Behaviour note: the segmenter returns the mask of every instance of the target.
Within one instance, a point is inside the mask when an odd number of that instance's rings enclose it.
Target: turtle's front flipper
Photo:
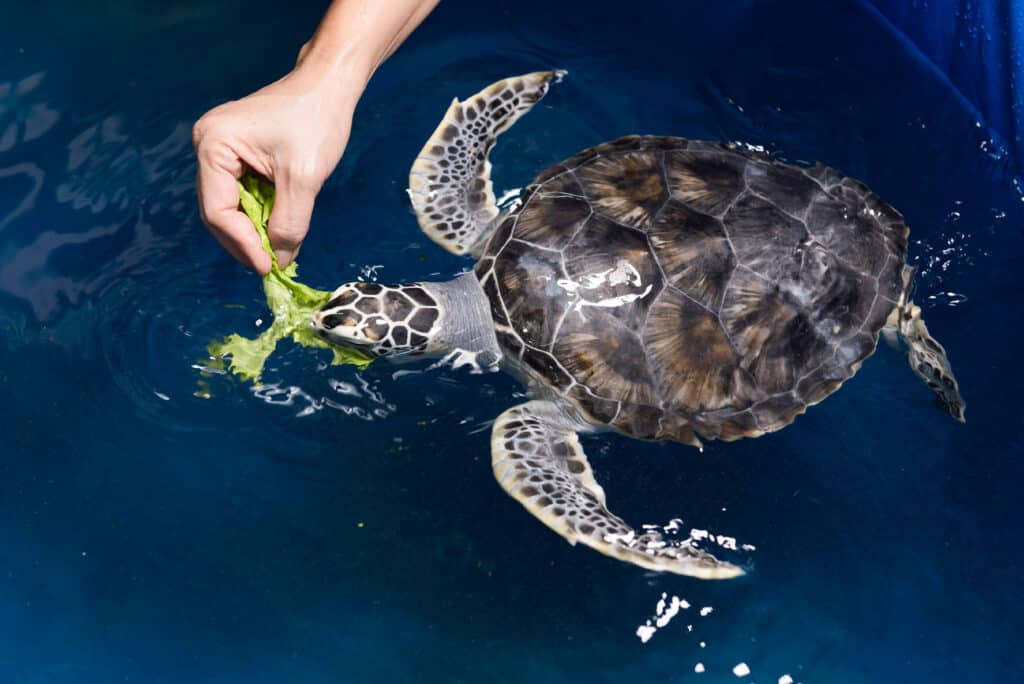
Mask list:
[[[605,492],[595,480],[572,424],[553,403],[546,401],[531,401],[507,410],[495,422],[492,435],[492,463],[496,477],[503,488],[543,522],[573,544],[581,542],[607,555],[656,571],[665,571],[706,579],[725,579],[743,575],[742,570],[688,544],[672,545],[655,532],[639,533],[605,508]]]
[[[898,309],[900,333],[909,346],[908,360],[913,370],[935,393],[937,403],[942,409],[961,422],[965,422],[965,403],[962,398],[945,351],[941,344],[930,335],[928,329],[920,315],[920,308],[909,301],[902,309]]]
[[[546,94],[550,81],[563,75],[563,71],[548,71],[511,77],[495,83],[463,102],[455,98],[439,125],[414,162],[409,176],[409,194],[420,226],[431,239],[452,253],[461,255],[481,249],[499,212],[493,193],[488,155],[498,135],[507,129]]]

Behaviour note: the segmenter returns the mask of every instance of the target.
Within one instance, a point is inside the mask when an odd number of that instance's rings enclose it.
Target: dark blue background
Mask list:
[[[0,486],[0,682],[96,682],[582,681],[729,682],[742,660],[761,684],[787,673],[805,683],[1020,681],[1022,431],[1020,337],[1022,195],[1014,159],[935,69],[858,2],[637,3],[596,8],[593,3],[521,2],[505,6],[448,0],[379,72],[357,111],[349,150],[321,195],[301,261],[304,281],[326,289],[374,267],[384,282],[450,277],[470,264],[435,248],[417,229],[404,195],[407,167],[450,101],[506,75],[556,65],[571,75],[502,140],[494,155],[496,189],[520,187],[542,168],[586,146],[630,132],[748,141],[793,161],[822,160],[862,179],[907,215],[919,275],[917,296],[933,333],[947,346],[968,404],[966,427],[942,415],[898,353],[883,347],[839,393],[776,435],[696,450],[606,436],[584,440],[613,508],[631,522],[665,522],[673,516],[756,545],[748,578],[720,584],[651,574],[564,543],[503,494],[490,473],[488,421],[522,396],[511,378],[444,371],[399,375],[384,362],[364,372],[326,367],[327,353],[288,347],[275,356],[259,392],[229,377],[208,380],[211,398],[199,398],[196,363],[211,338],[267,321],[257,278],[232,262],[200,226],[195,209],[190,124],[213,104],[242,95],[286,72],[317,19],[320,3],[205,1],[155,3],[122,1],[8,6],[0,32]],[[644,645],[634,635],[664,591],[694,604]]]
[[[1024,155],[1024,56],[1021,45],[1024,40],[1024,4],[1017,0],[860,0],[869,12],[873,6],[904,35],[935,67],[949,78],[951,85],[962,93],[970,105],[976,108],[985,121],[1016,153],[1019,161]]]

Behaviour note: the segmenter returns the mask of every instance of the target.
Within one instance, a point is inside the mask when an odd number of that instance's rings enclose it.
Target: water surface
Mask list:
[[[732,669],[742,661],[761,684],[788,674],[805,683],[1015,681],[1021,678],[1020,491],[1024,445],[1018,351],[1022,203],[1013,160],[945,82],[856,2],[660,3],[606,10],[587,3],[521,3],[501,9],[448,0],[380,71],[359,107],[346,157],[321,194],[301,260],[303,280],[324,289],[357,277],[390,281],[449,278],[470,265],[432,245],[417,229],[403,193],[408,166],[454,96],[464,97],[505,75],[558,66],[571,75],[499,142],[494,154],[496,190],[520,187],[541,169],[590,145],[631,132],[746,141],[792,162],[821,160],[862,179],[907,216],[928,326],[947,348],[968,404],[966,427],[939,413],[900,355],[883,347],[839,393],[776,435],[696,450],[607,436],[583,440],[614,509],[630,522],[666,522],[673,517],[754,545],[748,578],[717,584],[649,573],[565,544],[500,491],[489,466],[489,421],[523,395],[510,377],[439,370],[400,375],[383,362],[364,372],[326,366],[328,353],[288,347],[273,358],[259,391],[225,376],[208,380],[209,398],[198,398],[196,362],[210,338],[267,324],[258,281],[220,250],[196,218],[190,124],[213,104],[244,94],[285,72],[316,21],[317,3],[211,2],[142,3],[125,0],[85,6],[71,2],[11,8],[0,34],[0,429],[0,672],[4,682],[216,682],[737,681]],[[645,644],[635,635],[665,593],[691,603]]]

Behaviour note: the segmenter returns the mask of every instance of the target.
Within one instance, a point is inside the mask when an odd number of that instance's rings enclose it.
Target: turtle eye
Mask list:
[[[332,329],[338,327],[351,327],[356,325],[357,321],[353,316],[345,314],[331,314],[326,316],[322,320],[322,324],[325,329]]]

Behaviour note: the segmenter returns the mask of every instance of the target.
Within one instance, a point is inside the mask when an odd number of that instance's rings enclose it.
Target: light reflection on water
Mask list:
[[[396,410],[395,404],[387,402],[379,390],[374,390],[362,376],[355,375],[355,384],[331,378],[328,383],[336,395],[346,397],[346,401],[350,402],[363,399],[366,407],[348,403],[343,403],[337,399],[327,396],[316,398],[296,385],[283,386],[278,383],[258,384],[252,388],[253,395],[268,404],[279,406],[297,406],[301,409],[294,415],[299,418],[311,415],[324,409],[331,409],[364,421],[386,418]]]

